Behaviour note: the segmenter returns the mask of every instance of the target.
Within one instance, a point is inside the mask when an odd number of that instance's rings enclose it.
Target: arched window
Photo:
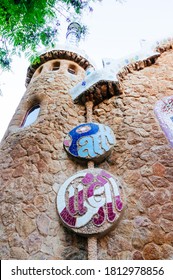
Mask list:
[[[77,75],[77,70],[75,65],[70,64],[68,68],[68,71],[70,74]]]
[[[38,74],[40,74],[42,72],[43,68],[43,66],[39,67],[37,70]]]
[[[59,70],[60,66],[60,62],[59,61],[55,61],[52,65],[52,71],[56,71]]]
[[[38,105],[34,105],[27,113],[21,126],[22,127],[26,127],[30,125],[35,122],[39,114],[40,110],[40,105],[36,104]]]

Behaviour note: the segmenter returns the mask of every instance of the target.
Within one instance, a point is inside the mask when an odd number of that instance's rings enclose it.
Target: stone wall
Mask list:
[[[157,60],[155,64],[140,71],[136,71],[131,73],[126,76],[123,82],[124,90],[124,94],[118,97],[110,99],[95,107],[94,114],[94,120],[109,125],[113,130],[116,136],[117,144],[109,158],[98,167],[108,170],[113,174],[117,174],[125,184],[125,189],[127,200],[127,205],[123,219],[115,230],[99,241],[98,255],[99,259],[173,259],[173,173],[172,169],[173,165],[173,152],[158,124],[153,111],[156,101],[166,96],[173,95],[173,50],[162,54]]]
[[[68,94],[68,90],[84,77],[85,72],[82,68],[78,66],[78,75],[73,75],[67,72],[68,63],[72,63],[65,60],[62,63],[62,67],[57,71],[52,71],[44,72],[32,79],[23,98],[22,99],[10,124],[4,139],[1,144],[0,161],[0,181],[1,189],[0,198],[1,202],[0,211],[1,217],[0,240],[1,246],[0,251],[1,259],[67,259],[71,258],[76,259],[87,259],[86,240],[69,232],[63,227],[60,224],[56,208],[56,196],[58,184],[62,184],[65,180],[83,167],[79,164],[75,164],[67,155],[63,148],[63,140],[69,130],[79,123],[85,122],[85,107],[73,104],[71,98]],[[27,111],[33,104],[39,102],[41,109],[40,114],[36,122],[30,126],[23,128],[20,126]]]
[[[58,73],[52,72],[42,73],[32,80],[1,144],[0,162],[1,206],[0,251],[1,259],[87,259],[87,239],[69,231],[62,226],[57,215],[56,204],[56,198],[57,188],[69,177],[79,170],[86,168],[70,159],[63,148],[63,141],[67,132],[77,125],[85,121],[85,107],[81,105],[74,105],[67,91],[85,76],[82,67],[79,76],[75,77],[66,72],[64,67],[64,71]],[[126,209],[123,217],[116,229],[98,240],[98,259],[173,259],[173,175],[172,171],[173,161],[173,153],[154,116],[153,108],[157,100],[164,96],[173,95],[173,66],[172,62],[173,56],[173,51],[169,50],[161,55],[154,64],[139,71],[133,71],[125,76],[123,81],[124,93],[119,96],[115,96],[94,107],[93,121],[109,125],[115,133],[117,144],[110,156],[97,166],[117,175],[124,185],[126,196]],[[36,100],[41,104],[41,113],[35,124],[25,128],[19,128],[29,107]]]

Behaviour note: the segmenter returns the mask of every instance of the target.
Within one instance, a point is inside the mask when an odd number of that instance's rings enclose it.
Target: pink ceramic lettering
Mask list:
[[[108,215],[107,219],[109,222],[113,222],[115,219],[116,215],[113,210],[113,204],[111,203],[107,203],[107,211]]]
[[[93,223],[97,226],[101,226],[104,222],[105,218],[105,215],[103,207],[100,207],[97,213],[98,217],[99,218],[94,217],[93,219]]]
[[[123,204],[121,200],[120,196],[116,196],[115,198],[115,202],[117,210],[120,211],[122,210],[123,206]]]
[[[75,210],[74,200],[74,196],[73,196],[69,198],[69,210],[72,215],[74,215],[78,212]]]
[[[87,210],[85,206],[84,208],[84,194],[83,190],[82,190],[78,192],[78,206],[79,214],[81,215],[85,214]]]
[[[82,182],[85,186],[86,185],[90,183],[94,180],[94,178],[93,174],[89,173],[88,172],[82,180]]]
[[[76,218],[70,215],[70,214],[66,208],[66,206],[60,214],[61,217],[63,221],[67,223],[69,226],[73,226],[74,227],[76,223]]]

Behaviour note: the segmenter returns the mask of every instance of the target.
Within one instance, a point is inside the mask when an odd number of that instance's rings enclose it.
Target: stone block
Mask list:
[[[133,260],[143,260],[143,256],[141,252],[139,251],[135,251],[133,254]]]
[[[158,162],[157,162],[152,166],[153,170],[153,175],[155,176],[164,177],[165,173],[165,167],[161,164]]]
[[[20,212],[17,217],[15,222],[16,226],[16,229],[19,235],[23,238],[25,238],[36,229],[36,225],[35,221],[26,215],[25,213],[21,212]]]
[[[164,205],[162,208],[162,214],[163,218],[168,220],[173,221],[173,204],[172,203],[170,204],[171,203]]]
[[[11,257],[12,259],[19,260],[26,260],[28,259],[28,255],[26,251],[22,248],[18,247],[12,247],[10,251]]]
[[[148,191],[143,191],[145,192],[141,193],[140,200],[142,203],[146,208],[150,207],[156,203],[156,199],[153,193],[152,193]]]
[[[143,251],[143,255],[145,260],[157,260],[162,259],[162,254],[161,250],[159,246],[153,243],[148,243],[150,244],[146,244]]]
[[[50,220],[46,214],[43,213],[39,215],[38,214],[36,222],[37,226],[38,229],[41,235],[46,236],[48,235],[50,223]]]
[[[37,209],[41,212],[46,211],[48,207],[49,204],[48,199],[46,195],[39,195],[35,197],[34,200],[34,204]]]
[[[141,227],[143,228],[136,229],[133,233],[132,240],[132,244],[134,248],[139,250],[143,249],[144,246],[150,242],[151,242],[153,237],[152,238],[152,234],[147,228]]]

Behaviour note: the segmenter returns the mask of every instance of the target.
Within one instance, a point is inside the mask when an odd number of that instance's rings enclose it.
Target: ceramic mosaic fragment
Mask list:
[[[111,151],[115,144],[115,137],[113,131],[107,126],[102,124],[94,123],[84,123],[86,124],[81,124],[76,127],[69,132],[64,141],[64,147],[67,152],[72,156],[78,159],[87,160],[92,160],[96,162],[99,162],[106,158],[105,157],[109,155]]]
[[[163,131],[171,146],[173,147],[173,96],[168,96],[170,97],[166,97],[158,101],[155,106],[154,111],[156,116]]]
[[[60,188],[57,195],[57,209],[61,220],[65,226],[71,229],[77,233],[84,235],[102,234],[113,228],[122,215],[124,207],[124,195],[122,187],[117,177],[101,169],[95,168],[83,170],[75,174],[64,182],[64,183]]]

